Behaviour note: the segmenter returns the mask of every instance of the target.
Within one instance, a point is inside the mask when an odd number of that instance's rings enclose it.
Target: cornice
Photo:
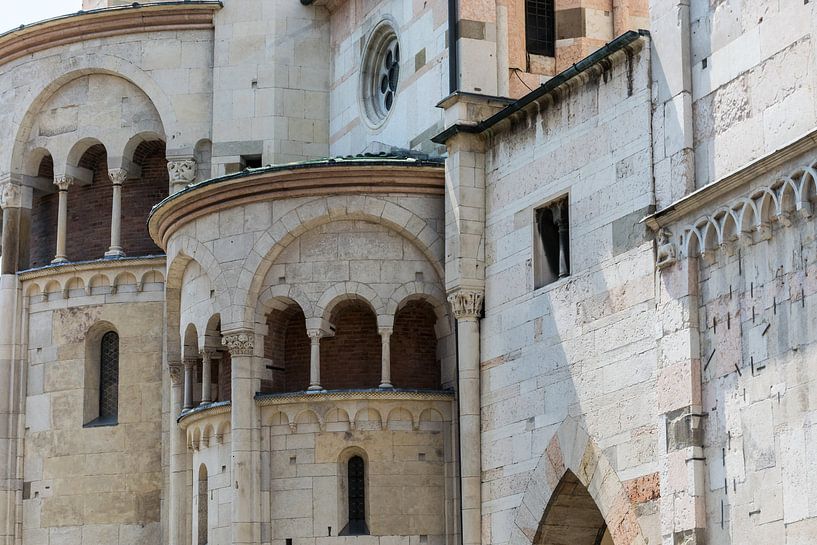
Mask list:
[[[228,208],[265,201],[302,197],[365,194],[400,194],[444,196],[444,170],[441,164],[422,162],[399,161],[365,162],[344,161],[340,163],[327,162],[305,165],[300,164],[273,166],[206,181],[189,187],[159,203],[152,211],[148,223],[151,236],[160,247],[166,248],[169,237],[175,230],[196,219]]]
[[[695,191],[664,208],[644,218],[642,222],[646,223],[652,230],[657,231],[662,227],[668,226],[693,213],[710,206],[724,196],[767,173],[783,165],[789,161],[817,147],[817,127],[789,143],[753,161],[747,165]]]
[[[204,30],[213,28],[214,13],[222,7],[221,1],[203,1],[196,1],[135,4],[125,6],[80,12],[20,27],[0,35],[0,65],[6,64],[22,57],[56,47],[107,37],[159,31]]]
[[[268,394],[256,394],[255,398],[257,406],[281,405],[304,402],[308,403],[347,400],[384,400],[449,401],[455,398],[454,391],[440,390],[404,390],[396,389],[392,390],[366,389],[364,390],[340,390],[317,392],[313,393],[299,392]]]
[[[143,257],[130,257],[114,259],[102,259],[91,261],[87,261],[52,265],[48,265],[40,268],[26,270],[18,273],[18,277],[21,282],[37,279],[50,277],[68,273],[77,273],[87,271],[126,269],[137,267],[154,267],[164,269],[166,261],[165,256],[147,256]]]

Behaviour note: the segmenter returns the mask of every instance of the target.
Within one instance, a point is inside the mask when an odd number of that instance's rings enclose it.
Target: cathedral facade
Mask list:
[[[817,6],[807,0],[244,0],[155,1],[84,0],[83,11],[0,33],[0,545],[766,545],[812,545],[817,539],[817,257]]]

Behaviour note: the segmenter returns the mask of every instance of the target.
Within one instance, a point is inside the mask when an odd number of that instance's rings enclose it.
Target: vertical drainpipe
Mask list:
[[[448,0],[448,38],[449,60],[449,94],[453,94],[459,90],[459,69],[458,46],[458,0]]]

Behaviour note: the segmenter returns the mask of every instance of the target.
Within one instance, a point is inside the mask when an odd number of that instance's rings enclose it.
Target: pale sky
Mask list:
[[[0,33],[17,27],[21,24],[28,24],[53,17],[78,12],[81,8],[83,0],[0,0],[3,5],[0,15]]]

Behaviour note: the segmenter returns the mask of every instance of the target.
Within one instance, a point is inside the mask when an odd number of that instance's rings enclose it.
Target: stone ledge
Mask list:
[[[214,13],[222,7],[221,1],[201,0],[196,1],[138,4],[76,13],[17,28],[0,35],[0,65],[8,63],[25,56],[56,47],[107,37],[157,31],[209,30],[214,28],[213,23]]]

